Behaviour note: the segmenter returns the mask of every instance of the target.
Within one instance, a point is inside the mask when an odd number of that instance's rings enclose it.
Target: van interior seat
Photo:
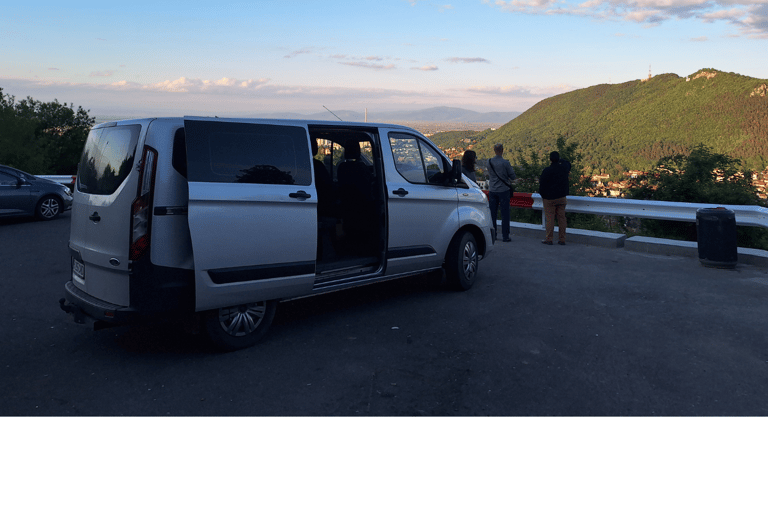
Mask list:
[[[315,184],[318,197],[318,217],[334,217],[338,216],[336,205],[337,201],[337,195],[335,189],[335,185],[325,165],[317,159],[313,159]]]
[[[338,165],[337,172],[337,177],[342,198],[342,216],[346,217],[353,216],[360,216],[368,211],[368,206],[374,202],[373,179],[373,168],[368,166],[361,158],[359,142],[349,142],[345,148],[345,160]]]
[[[377,215],[378,205],[377,197],[374,187],[374,168],[366,164],[361,157],[359,141],[354,140],[348,142],[345,146],[345,160],[338,165],[337,176],[341,201],[341,217],[345,233],[356,240],[356,246],[367,249],[375,245],[374,241],[379,236],[374,228],[378,221]]]

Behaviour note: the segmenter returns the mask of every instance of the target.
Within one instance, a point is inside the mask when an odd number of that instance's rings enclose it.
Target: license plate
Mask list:
[[[81,280],[85,280],[85,267],[83,262],[73,259],[72,268],[73,275]]]

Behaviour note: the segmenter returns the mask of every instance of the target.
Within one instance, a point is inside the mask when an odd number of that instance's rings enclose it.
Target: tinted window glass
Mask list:
[[[390,134],[390,143],[396,168],[399,173],[408,181],[414,183],[442,183],[444,175],[443,171],[444,161],[438,153],[423,141],[410,134]]]
[[[306,129],[298,127],[242,123],[201,121],[186,120],[185,125],[187,148],[187,172],[189,181],[207,182],[310,185],[312,177]]]
[[[16,176],[13,176],[4,172],[0,172],[0,185],[7,186],[11,186],[15,187],[18,183],[18,180]]]
[[[20,178],[29,181],[37,180],[34,176],[22,171],[9,167],[4,166],[0,167],[0,171],[15,178]]]
[[[427,182],[435,184],[439,184],[444,182],[446,176],[443,169],[444,161],[440,155],[432,148],[423,142],[419,142],[422,150],[422,156],[427,177]]]
[[[391,134],[390,137],[390,143],[396,168],[399,173],[407,180],[414,183],[424,183],[426,179],[421,159],[421,154],[418,143],[415,137],[408,135]]]
[[[79,191],[90,194],[101,195],[109,195],[115,192],[132,170],[141,129],[141,125],[129,125],[92,129],[89,134],[78,169],[78,178],[77,187]]]

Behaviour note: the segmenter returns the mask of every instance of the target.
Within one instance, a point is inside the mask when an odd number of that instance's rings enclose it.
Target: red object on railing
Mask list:
[[[514,192],[510,200],[510,206],[518,208],[532,208],[534,201],[531,193],[520,193]]]
[[[510,206],[516,208],[532,208],[534,201],[531,193],[521,193],[515,192],[510,199]],[[486,195],[490,195],[488,190],[482,190]]]

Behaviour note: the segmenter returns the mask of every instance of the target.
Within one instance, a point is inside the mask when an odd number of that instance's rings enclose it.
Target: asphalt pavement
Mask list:
[[[479,279],[470,291],[453,292],[423,276],[283,303],[265,341],[253,348],[226,354],[210,351],[202,339],[187,334],[175,324],[115,328],[94,332],[75,324],[57,305],[70,271],[67,247],[70,213],[50,222],[0,220],[0,416],[679,416],[763,416],[768,414],[768,316],[764,312],[768,282],[766,268],[739,264],[734,271],[702,267],[695,258],[651,255],[579,244],[547,246],[532,238],[513,236],[512,243],[498,243],[489,257],[481,262]]]

